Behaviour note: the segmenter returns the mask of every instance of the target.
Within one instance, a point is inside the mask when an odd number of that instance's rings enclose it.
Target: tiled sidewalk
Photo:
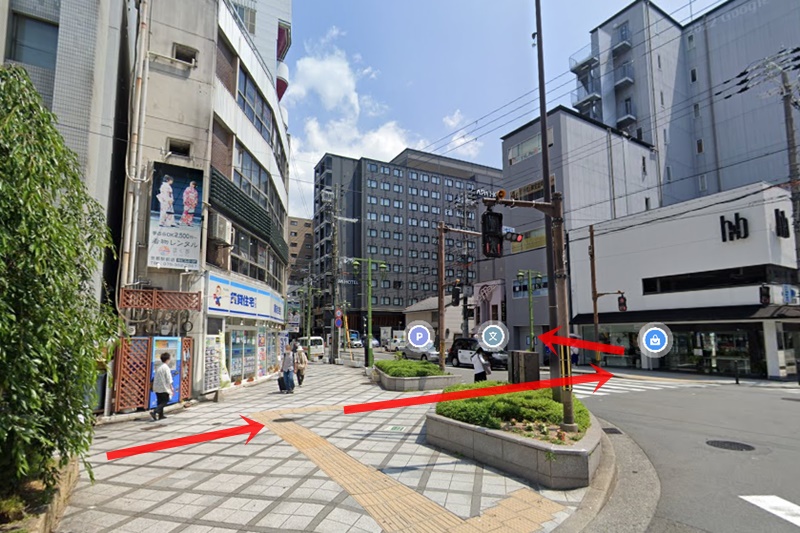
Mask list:
[[[274,382],[246,390],[218,404],[204,403],[171,416],[163,422],[137,421],[99,427],[90,458],[97,482],[92,486],[84,472],[58,532],[63,533],[124,532],[178,533],[305,531],[329,532],[432,531],[551,531],[574,510],[586,490],[561,492],[539,491],[522,481],[425,445],[424,420],[430,405],[344,416],[341,405],[397,398],[411,393],[386,392],[368,381],[362,370],[318,364],[310,366],[305,386],[296,388],[294,395],[280,395]],[[106,451],[239,425],[241,413],[268,424],[247,446],[243,436],[107,462]]]

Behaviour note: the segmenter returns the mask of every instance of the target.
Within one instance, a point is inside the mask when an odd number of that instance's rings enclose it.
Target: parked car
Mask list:
[[[351,347],[356,348],[362,348],[364,347],[362,341],[359,339],[354,339],[350,341],[350,343]]]
[[[377,348],[380,347],[380,341],[377,339],[373,337],[372,340],[372,346],[373,348]]]
[[[423,352],[420,352],[412,350],[405,346],[402,353],[404,359],[418,359],[422,361],[439,362],[439,352],[433,348]]]
[[[387,350],[391,352],[401,351],[406,348],[406,343],[405,339],[398,339],[396,338],[389,341]]]
[[[311,360],[321,360],[324,356],[325,344],[323,338],[318,336],[313,336],[309,338],[305,337],[301,337],[297,339],[299,343],[307,352],[307,357]]]
[[[469,338],[456,338],[447,354],[447,360],[453,366],[457,367],[461,365],[469,366],[472,365],[472,357],[480,345],[477,339]],[[504,350],[490,352],[486,351],[487,360],[492,368],[508,368],[508,353]]]

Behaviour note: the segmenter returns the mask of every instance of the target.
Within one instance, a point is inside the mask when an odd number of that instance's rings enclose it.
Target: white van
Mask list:
[[[299,338],[297,340],[300,346],[307,351],[307,357],[311,360],[322,360],[324,357],[325,344],[323,338],[318,336],[312,336],[310,339],[310,347],[309,344],[309,338],[305,337]]]

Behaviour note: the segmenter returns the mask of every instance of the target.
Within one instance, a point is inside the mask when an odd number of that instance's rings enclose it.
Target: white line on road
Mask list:
[[[754,496],[739,496],[744,500],[765,510],[795,525],[800,527],[800,506],[774,495],[759,495]]]

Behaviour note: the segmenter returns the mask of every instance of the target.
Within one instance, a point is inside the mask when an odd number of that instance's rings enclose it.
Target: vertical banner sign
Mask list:
[[[262,327],[258,329],[257,338],[257,347],[258,369],[258,376],[261,377],[265,376],[267,372],[267,339],[266,328]]]
[[[216,391],[220,388],[221,374],[221,341],[219,336],[215,335],[207,335],[205,338],[205,348],[204,352],[205,356],[204,381],[204,393]]]
[[[155,162],[153,174],[153,186],[150,213],[148,252],[148,267],[178,269],[199,270],[200,263],[203,172],[198,170]]]

